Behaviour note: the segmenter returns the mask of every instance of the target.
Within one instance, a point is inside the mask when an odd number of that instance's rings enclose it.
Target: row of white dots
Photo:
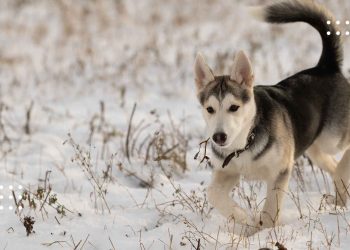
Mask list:
[[[9,207],[8,205],[8,209],[10,210],[13,210],[14,207],[10,205]],[[0,205],[0,210],[4,210],[4,206]],[[18,210],[22,210],[23,209],[22,206],[18,206]]]
[[[13,185],[9,185],[8,188],[9,190],[13,190],[14,188],[14,186]],[[23,186],[22,185],[18,185],[17,187],[19,190],[23,189]],[[4,186],[2,185],[0,185],[0,190],[3,190],[4,188]]]
[[[12,200],[10,199],[13,199],[13,197],[14,196],[10,195],[9,194],[8,199]],[[4,196],[2,195],[0,195],[0,200],[4,199]],[[22,197],[20,194],[18,197],[19,200],[23,198]]]
[[[342,22],[338,20],[334,22],[337,24],[335,25],[340,25],[341,23]],[[346,25],[350,25],[350,21],[348,20],[346,20],[345,23]],[[329,25],[332,23],[329,19],[327,22],[328,26]]]
[[[341,32],[340,31],[336,31],[335,35],[336,34],[338,36],[342,35],[341,34]],[[345,33],[346,36],[349,36],[350,34],[349,30],[348,32],[347,30]],[[327,34],[329,37],[332,33],[329,31],[327,31]]]
[[[14,190],[15,187],[13,185],[9,185],[8,188],[8,190]],[[20,191],[21,189],[22,191],[23,187],[22,185],[18,185],[17,187]],[[8,205],[8,209],[13,211],[14,207],[10,205],[9,207]],[[0,210],[4,210],[6,208],[2,205],[0,205]],[[8,199],[12,200],[14,196],[10,195],[9,194]],[[3,200],[4,199],[4,195],[0,195],[0,200]],[[4,186],[2,185],[0,185],[0,190],[4,190]],[[22,210],[23,208],[22,206],[18,206],[18,210]],[[22,199],[22,196],[20,195],[19,194],[18,199]]]

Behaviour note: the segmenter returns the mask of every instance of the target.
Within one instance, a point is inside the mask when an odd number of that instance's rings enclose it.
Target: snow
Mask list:
[[[199,241],[200,249],[257,249],[262,246],[276,249],[275,242],[281,243],[289,249],[346,249],[350,244],[350,214],[348,210],[335,210],[324,202],[323,194],[333,193],[330,178],[316,167],[312,167],[304,161],[300,168],[303,178],[294,173],[282,212],[282,225],[273,229],[266,229],[249,238],[240,237],[238,225],[234,228],[206,202],[206,188],[210,180],[211,168],[193,158],[205,137],[205,129],[195,91],[192,68],[195,55],[200,50],[218,75],[228,71],[236,50],[244,49],[250,57],[254,66],[257,84],[272,84],[297,71],[314,65],[320,55],[321,45],[317,32],[303,23],[278,26],[259,23],[248,16],[245,6],[264,1],[203,1],[119,0],[88,1],[2,0],[0,4],[0,181],[0,194],[5,197],[0,202],[0,249],[123,249],[195,249]],[[39,187],[45,187],[45,180],[60,204],[69,210],[64,217],[46,203],[40,212],[41,201],[36,209],[30,209],[25,201],[19,217],[9,206],[16,207],[8,185],[13,185],[17,198],[22,192],[18,186],[35,193]],[[232,194],[247,210],[261,209],[264,197],[264,186],[259,183],[249,183],[244,180]],[[96,193],[96,184],[77,157],[91,155],[91,171],[106,192],[104,201]],[[350,8],[350,1],[323,1],[340,20],[345,19],[346,8]],[[164,140],[164,150],[173,148],[168,159],[154,160],[159,140]],[[132,122],[130,140],[130,160],[126,155],[126,141],[130,118],[134,103],[138,103]],[[28,236],[21,220],[25,216],[31,216],[35,219],[34,232]],[[346,59],[350,53],[349,40],[344,36],[344,73],[348,75],[350,61]],[[26,114],[32,102],[29,134],[25,133]],[[68,133],[81,150],[77,156]],[[148,144],[152,148],[145,164]],[[250,198],[253,208],[249,208],[245,197]],[[178,160],[186,159],[185,168]],[[153,188],[146,187],[147,182],[152,182]],[[91,128],[95,128],[90,143]],[[107,177],[103,180],[103,171],[107,171]]]

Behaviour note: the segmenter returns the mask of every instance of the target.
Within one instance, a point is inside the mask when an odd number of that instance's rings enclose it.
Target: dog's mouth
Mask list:
[[[219,147],[223,148],[228,145],[225,144],[227,143],[218,143],[214,142],[215,145]]]
[[[216,142],[212,139],[211,139],[213,146],[214,144],[217,148],[224,149],[228,148],[230,145],[231,144],[224,142],[226,143],[220,143]]]

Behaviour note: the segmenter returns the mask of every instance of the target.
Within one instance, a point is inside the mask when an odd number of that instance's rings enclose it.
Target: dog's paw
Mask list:
[[[323,194],[323,195],[322,199],[325,204],[330,205],[335,205],[336,203],[336,197],[334,195],[328,194]]]
[[[248,237],[252,236],[253,235],[262,230],[262,227],[258,224],[254,224],[256,225],[245,225],[244,228],[243,232],[243,236]]]
[[[249,237],[255,234],[263,229],[263,227],[259,218],[258,220],[258,217],[249,217],[247,221],[248,222],[243,225],[242,226],[242,235],[246,237]]]
[[[227,216],[229,222],[234,224],[237,223],[243,225],[247,224],[251,224],[253,222],[252,220],[244,209],[240,208],[242,207],[235,206],[229,210],[229,216]]]
[[[323,194],[322,199],[320,204],[320,208],[325,208],[327,206],[337,206],[339,208],[345,208],[346,206],[344,201],[345,200],[340,197],[342,196],[337,197],[333,195],[329,194]]]
[[[244,235],[247,237],[251,236],[262,230],[266,228],[270,228],[275,227],[278,223],[278,221],[272,221],[270,217],[265,214],[267,213],[261,213],[260,215],[250,219],[249,223],[246,224],[244,230]]]
[[[254,234],[262,229],[256,219],[257,218],[255,218],[248,216],[243,220],[239,220],[241,221],[234,220],[234,218],[228,218],[228,225],[227,223],[228,229],[229,231],[235,233],[233,234],[239,235],[244,237],[248,237],[254,235]]]

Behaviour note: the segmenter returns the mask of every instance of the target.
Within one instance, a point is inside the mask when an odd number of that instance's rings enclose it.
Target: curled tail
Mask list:
[[[334,71],[340,71],[343,60],[343,53],[342,44],[340,36],[336,34],[337,30],[335,26],[335,21],[331,13],[326,8],[312,0],[282,0],[260,8],[257,8],[252,12],[263,18],[264,21],[271,23],[280,23],[303,22],[310,24],[313,27],[320,33],[322,40],[323,48],[322,53],[317,66],[324,69]]]

